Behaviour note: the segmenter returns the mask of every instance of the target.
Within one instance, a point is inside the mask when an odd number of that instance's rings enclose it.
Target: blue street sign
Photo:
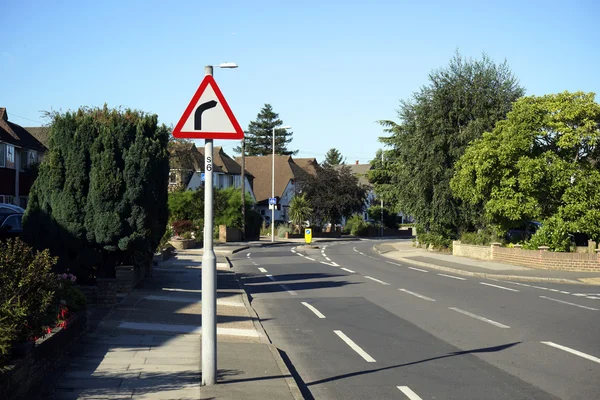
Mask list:
[[[201,174],[201,181],[203,181],[204,183],[205,179],[205,174],[203,171]]]
[[[277,203],[277,198],[269,198],[269,205],[276,205]]]

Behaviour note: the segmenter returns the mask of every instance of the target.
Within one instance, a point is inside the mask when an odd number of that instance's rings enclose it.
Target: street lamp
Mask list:
[[[272,152],[272,198],[275,198],[275,131],[276,127],[273,127],[272,132],[273,137]],[[275,204],[271,205],[272,209],[271,218],[271,242],[274,242],[275,208]],[[278,129],[291,129],[291,126],[283,126]]]
[[[205,161],[204,220],[204,245],[202,261],[202,348],[201,362],[202,378],[202,385],[207,386],[216,384],[217,367],[216,312],[216,259],[213,247],[213,158],[213,139],[205,139]],[[236,63],[227,62],[219,64],[217,68],[238,68]],[[208,64],[205,68],[205,75],[213,75],[213,66]]]

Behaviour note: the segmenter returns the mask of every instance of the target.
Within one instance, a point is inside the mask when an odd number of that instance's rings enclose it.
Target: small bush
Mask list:
[[[277,232],[277,236],[280,238],[285,238],[285,234],[287,233],[290,234],[292,233],[292,229],[290,226],[284,225],[280,225],[278,228]]]
[[[435,249],[451,249],[452,245],[452,238],[447,238],[438,233],[422,233],[418,235],[418,241],[423,247],[427,248],[431,245]]]
[[[194,226],[190,220],[181,220],[177,221],[172,222],[173,233],[174,232],[176,236],[181,236],[186,233],[191,232],[194,230]]]
[[[366,236],[368,233],[369,224],[361,219],[362,220],[358,221],[352,225],[351,234],[351,235],[356,236]]]
[[[537,250],[539,246],[548,246],[551,251],[569,252],[571,247],[571,238],[569,234],[569,228],[566,222],[559,218],[551,217],[543,223],[542,227],[526,242],[522,245],[524,249]]]
[[[9,356],[13,345],[42,335],[48,318],[48,313],[54,302],[54,294],[59,288],[58,282],[55,275],[51,271],[57,260],[49,255],[49,251],[35,252],[22,241],[18,239],[0,243],[0,362]]]

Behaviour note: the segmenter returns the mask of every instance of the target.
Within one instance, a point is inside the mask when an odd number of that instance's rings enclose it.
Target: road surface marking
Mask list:
[[[351,273],[355,273],[356,272],[347,268],[343,268],[343,266],[341,269]]]
[[[297,252],[293,249],[291,249],[291,252],[295,253]]]
[[[357,252],[359,251],[355,248],[357,247],[353,247],[353,249],[356,253]]]
[[[325,319],[326,317],[318,310],[313,306],[309,304],[306,302],[301,302],[301,303],[314,313],[318,318]]]
[[[403,292],[414,296],[428,301],[436,301],[435,299],[427,297],[411,291],[404,289],[398,289],[398,290]]]
[[[259,267],[258,270],[263,273],[267,273],[268,272],[265,268],[261,267]]]
[[[359,254],[365,256],[365,254],[361,252],[359,252]]]
[[[413,267],[408,267],[408,268],[416,271],[425,272],[425,273],[429,272],[429,271]]]
[[[329,257],[325,256],[325,258],[327,261],[331,261],[331,259]]]
[[[446,277],[460,280],[466,280],[465,278],[449,275],[438,273],[437,275]]]
[[[598,311],[598,309],[596,308],[589,307],[572,303],[565,301],[552,298],[544,296],[540,296],[540,298],[541,298],[557,302],[574,306],[589,310]]]
[[[389,261],[385,261],[389,264],[391,264],[396,266],[400,266],[402,265],[394,262]]]
[[[543,290],[549,290],[548,288],[537,286],[532,286],[535,288]]]
[[[252,264],[256,266],[260,265],[259,264],[253,261],[252,260]]]
[[[294,291],[289,289],[289,288],[287,285],[283,284],[280,283],[279,285],[291,295],[297,295],[297,292]],[[267,276],[270,280],[275,281],[277,280],[270,274],[268,274],[264,276]]]
[[[483,282],[480,282],[480,284],[497,288],[509,291],[518,292],[520,291],[518,290],[501,286],[487,283]]]
[[[340,267],[338,266],[340,265],[334,262],[332,262],[331,265],[334,266]]]
[[[389,283],[385,282],[369,276],[365,276],[365,278],[369,279],[382,284],[385,285],[390,285]]]
[[[315,259],[311,258],[306,256],[305,258],[312,261],[315,261]]]
[[[500,323],[486,318],[469,312],[464,310],[452,307],[449,308],[449,309],[471,317],[477,319],[481,321],[486,322],[495,326],[506,329],[511,327]]]
[[[249,258],[251,254],[252,253],[247,253],[247,257]]]
[[[268,274],[265,276],[272,280],[275,280],[272,275],[273,274]]]
[[[560,293],[565,294],[570,294],[570,292],[566,291],[560,291]]]
[[[407,396],[409,400],[422,400],[422,398],[420,397],[413,391],[407,386],[397,386],[397,387],[401,392]]]
[[[334,333],[340,337],[345,343],[362,357],[365,361],[370,362],[376,362],[376,360],[374,359],[360,347],[342,332],[343,331],[338,330],[334,330]]]
[[[600,363],[600,358],[595,357],[568,347],[564,346],[551,342],[540,342],[542,343],[562,350],[573,354],[597,363]]]

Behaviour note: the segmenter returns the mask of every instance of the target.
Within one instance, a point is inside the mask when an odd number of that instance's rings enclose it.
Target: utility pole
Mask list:
[[[384,231],[384,207],[383,196],[381,199],[381,237],[383,237]],[[381,160],[382,164],[381,168],[383,169],[384,167],[383,162],[384,164],[384,155],[383,150],[382,148],[381,156]]]
[[[245,208],[246,204],[245,193],[245,139],[242,139],[241,144],[242,153],[241,172],[241,189],[242,195],[241,193],[242,199],[241,197],[242,203],[242,236],[245,241],[246,239],[246,212]]]
[[[208,386],[216,384],[217,360],[216,321],[216,261],[213,244],[213,139],[205,139],[205,188],[204,193],[205,197],[204,218],[204,248],[202,260],[202,374],[202,385]],[[213,75],[213,66],[205,66],[205,75]]]

